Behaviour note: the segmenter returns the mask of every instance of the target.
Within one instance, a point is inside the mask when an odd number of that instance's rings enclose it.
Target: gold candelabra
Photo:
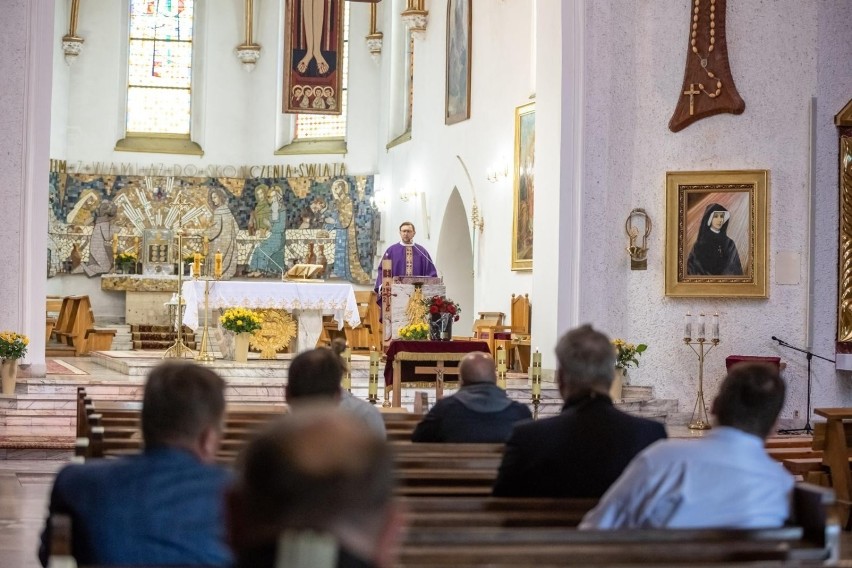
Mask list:
[[[206,363],[215,361],[215,358],[210,347],[209,334],[209,294],[210,280],[209,277],[204,279],[205,284],[204,295],[204,311],[205,315],[203,328],[198,353],[195,359],[199,362]],[[197,262],[193,267],[193,279],[197,281],[200,273],[200,263]]]
[[[184,356],[195,357],[195,352],[185,345],[183,338],[183,299],[182,295],[183,275],[183,271],[179,268],[178,274],[177,309],[177,325],[175,342],[164,353],[163,358],[183,358]],[[181,260],[183,241],[183,229],[179,228],[177,232],[177,249],[179,257]]]
[[[711,338],[707,340],[705,330],[705,316],[702,312],[698,318],[697,338],[693,341],[692,337],[692,323],[690,314],[686,314],[684,340],[684,344],[689,346],[698,357],[699,364],[698,385],[698,393],[691,419],[688,425],[688,429],[699,430],[707,430],[712,428],[707,413],[703,390],[703,379],[705,356],[720,343],[718,314],[714,314],[711,329]],[[705,344],[709,346],[705,351]]]

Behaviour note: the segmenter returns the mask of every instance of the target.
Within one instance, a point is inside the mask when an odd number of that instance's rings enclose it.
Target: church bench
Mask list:
[[[495,454],[502,455],[506,444],[498,443],[424,443],[398,442],[390,444],[393,452],[397,454],[407,453],[424,454],[434,454],[455,455],[463,453],[468,454]]]
[[[771,436],[765,440],[764,445],[767,449],[773,448],[796,447],[812,447],[813,436]]]
[[[99,329],[94,327],[95,320],[88,295],[81,296],[71,296],[64,298],[53,331],[56,340],[74,348],[76,356],[86,355],[90,350],[90,346],[97,346],[100,350],[109,349],[116,331],[108,329]]]

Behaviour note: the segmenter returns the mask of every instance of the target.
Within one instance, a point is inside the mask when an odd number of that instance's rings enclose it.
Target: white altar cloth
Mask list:
[[[344,323],[356,328],[361,322],[352,284],[346,283],[211,281],[209,291],[209,309],[224,309],[232,307],[283,309],[294,313],[299,323],[298,351],[314,347],[322,329],[322,314],[332,314],[342,330]],[[185,281],[182,290],[186,305],[184,324],[193,329],[199,327],[199,307],[203,312],[205,282],[200,280]]]

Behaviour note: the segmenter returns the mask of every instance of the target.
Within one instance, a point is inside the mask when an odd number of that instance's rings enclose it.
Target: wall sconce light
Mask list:
[[[408,186],[401,189],[399,196],[403,202],[414,201],[422,193],[418,190],[411,186]]]
[[[652,221],[643,208],[634,208],[627,217],[625,224],[625,230],[629,238],[629,245],[627,251],[631,259],[631,270],[647,270],[647,240],[652,228]],[[636,244],[637,238],[642,235],[642,239],[641,246]]]
[[[494,183],[504,179],[508,178],[509,172],[509,167],[505,163],[501,166],[499,165],[495,165],[489,168],[486,173],[486,177],[489,182]]]

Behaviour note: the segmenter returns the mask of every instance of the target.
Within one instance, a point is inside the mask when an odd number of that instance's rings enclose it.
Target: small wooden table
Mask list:
[[[833,486],[836,496],[838,512],[843,527],[848,529],[849,523],[850,504],[852,504],[852,477],[849,460],[850,452],[847,442],[846,429],[843,421],[852,421],[852,408],[816,408],[813,413],[826,419],[825,447],[823,455],[823,464],[829,468]]]
[[[396,340],[391,342],[387,354],[387,360],[385,370],[385,386],[392,385],[392,407],[401,407],[402,369],[402,362],[407,361],[422,362],[413,370],[417,374],[434,374],[435,380],[436,398],[443,397],[444,375],[458,375],[457,365],[468,353],[477,351],[489,353],[488,344],[482,341],[416,341]],[[456,363],[450,365],[445,363]]]

